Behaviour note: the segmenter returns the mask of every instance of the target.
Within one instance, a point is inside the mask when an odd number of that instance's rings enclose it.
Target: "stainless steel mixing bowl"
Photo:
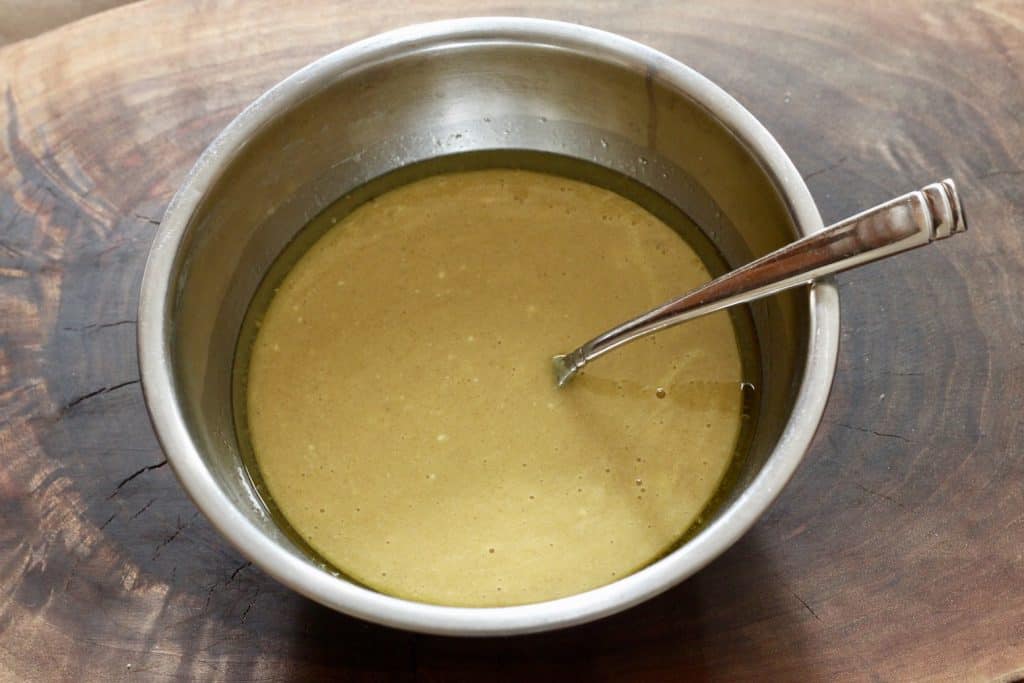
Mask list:
[[[600,164],[637,179],[694,217],[732,267],[823,227],[815,204],[791,160],[752,115],[714,84],[671,58],[625,38],[577,25],[529,19],[477,18],[415,26],[372,37],[324,57],[278,84],[241,113],[204,152],[169,206],[152,247],[142,284],[138,341],[144,394],[160,441],[182,485],[217,529],[256,565],[286,585],[327,606],[370,621],[418,631],[464,635],[514,634],[560,628],[614,613],[660,593],[698,571],[737,540],[775,499],[807,451],[829,393],[837,354],[839,310],[836,290],[829,282],[775,297],[752,308],[761,354],[760,414],[751,448],[738,479],[703,529],[678,549],[636,573],[593,591],[543,603],[501,608],[455,608],[416,603],[376,593],[330,573],[295,545],[270,516],[241,463],[231,410],[232,362],[240,327],[255,290],[276,256],[309,220],[339,196],[389,171],[440,155],[477,150],[526,149],[555,153]],[[556,350],[539,349],[541,359]]]

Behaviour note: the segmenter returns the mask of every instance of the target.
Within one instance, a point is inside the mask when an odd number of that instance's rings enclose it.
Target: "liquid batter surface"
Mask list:
[[[734,454],[741,423],[741,360],[729,315],[720,313],[647,337],[594,362],[566,389],[555,389],[550,359],[625,319],[710,279],[700,259],[675,232],[639,206],[610,191],[564,178],[526,171],[490,170],[439,175],[398,188],[362,206],[328,231],[290,270],[269,305],[254,341],[248,375],[248,426],[259,472],[282,515],[311,546],[346,575],[378,591],[418,601],[463,606],[513,605],[562,597],[604,585],[643,567],[676,543],[714,493]]]

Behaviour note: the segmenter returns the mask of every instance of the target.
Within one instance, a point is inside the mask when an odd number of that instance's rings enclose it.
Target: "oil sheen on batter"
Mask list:
[[[260,474],[283,516],[310,545],[343,573],[381,592],[428,603],[467,606],[516,605],[567,596],[606,584],[643,567],[676,543],[715,491],[734,453],[741,424],[741,363],[731,319],[722,312],[648,337],[594,362],[566,389],[555,389],[550,359],[602,330],[709,279],[701,260],[674,231],[635,203],[605,189],[551,175],[511,169],[440,174],[399,188],[366,203],[329,230],[289,271],[262,318],[251,356],[247,397],[251,440]]]

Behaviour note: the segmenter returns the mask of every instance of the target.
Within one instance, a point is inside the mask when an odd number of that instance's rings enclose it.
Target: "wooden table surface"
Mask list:
[[[1024,673],[1024,61],[1024,2],[709,1],[681,3],[448,1],[420,3],[312,2],[145,2],[102,14],[0,50],[0,546],[0,680],[75,680],[560,679],[671,680],[689,679],[1020,679]],[[146,252],[169,198],[205,145],[247,102],[300,65],[356,39],[419,20],[487,13],[532,15],[578,21],[644,41],[710,76],[761,118],[801,168],[827,222],[950,174],[959,183],[973,228],[969,235],[840,277],[842,344],[836,381],[822,427],[802,467],[768,514],[725,555],[687,582],[645,605],[600,622],[553,634],[477,641],[421,636],[377,627],[331,612],[283,588],[240,557],[196,511],[174,479],[152,434],[140,392],[134,342],[137,292]]]

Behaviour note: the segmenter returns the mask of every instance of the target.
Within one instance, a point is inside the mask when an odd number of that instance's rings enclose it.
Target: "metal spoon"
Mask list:
[[[964,213],[953,180],[946,179],[891,200],[787,245],[677,298],[665,303],[594,338],[572,351],[553,358],[556,382],[560,388],[571,380],[587,363],[628,342],[674,325],[732,306],[747,303],[795,287],[811,283],[817,278],[852,268],[942,239],[967,229]]]

